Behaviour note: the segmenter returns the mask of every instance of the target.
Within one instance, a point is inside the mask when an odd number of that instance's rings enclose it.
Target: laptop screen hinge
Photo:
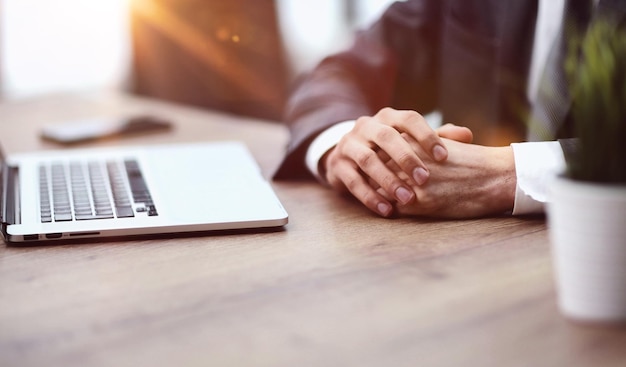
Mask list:
[[[13,224],[19,224],[21,219],[19,213],[19,169],[16,167],[11,167],[4,165],[2,169],[2,175],[0,179],[1,190],[0,205],[0,221],[3,226]]]

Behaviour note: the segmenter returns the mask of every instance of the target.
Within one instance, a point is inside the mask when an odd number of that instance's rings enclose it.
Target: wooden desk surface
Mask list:
[[[281,232],[157,239],[24,248],[0,246],[0,366],[500,366],[624,366],[626,362],[626,329],[577,325],[562,318],[557,309],[545,221],[540,218],[496,218],[461,221],[434,221],[415,219],[382,219],[314,183],[272,183],[290,215],[290,223]],[[80,96],[56,96],[0,105],[0,139],[5,153],[57,147],[37,139],[38,128],[45,123],[96,116],[148,112],[169,116],[177,124],[174,132],[99,143],[92,145],[177,142],[213,139],[240,139],[246,141],[268,177],[280,160],[288,134],[282,125],[125,96],[93,93]]]

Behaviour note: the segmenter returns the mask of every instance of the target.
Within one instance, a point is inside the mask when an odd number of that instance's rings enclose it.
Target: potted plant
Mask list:
[[[591,24],[583,37],[572,42],[566,63],[566,70],[570,81],[572,102],[572,115],[577,137],[577,150],[567,160],[567,170],[553,182],[548,210],[548,222],[560,310],[567,317],[575,320],[597,322],[626,322],[626,31],[608,19],[599,19]]]

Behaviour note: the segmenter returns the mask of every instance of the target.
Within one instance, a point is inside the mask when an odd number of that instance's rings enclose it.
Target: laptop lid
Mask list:
[[[3,234],[8,243],[31,243],[56,240],[202,231],[280,227],[287,223],[288,215],[244,143],[231,141],[135,147],[78,149],[25,153],[7,156],[3,166]],[[68,173],[74,170],[66,165],[85,166],[77,171],[84,171],[89,180],[95,176],[90,165],[100,164],[102,174],[108,178],[114,178],[110,166],[117,167],[125,183],[132,183],[138,173],[150,195],[149,203],[136,197],[134,189],[127,187],[132,215],[122,215],[116,206],[114,188],[108,188],[113,215],[109,217],[82,219],[77,211],[80,205],[75,194],[68,194],[71,210],[69,220],[53,213],[50,220],[44,219],[41,208],[49,194],[50,205],[54,204],[52,185],[42,189],[42,177],[51,176],[52,166],[64,164]],[[128,162],[133,162],[139,173],[128,170]],[[97,202],[96,193],[89,191],[90,202]],[[68,188],[74,178],[68,178]]]

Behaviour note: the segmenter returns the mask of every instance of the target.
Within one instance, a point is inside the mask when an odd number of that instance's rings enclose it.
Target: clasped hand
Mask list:
[[[472,144],[472,133],[468,128],[447,124],[434,131],[418,112],[384,108],[373,116],[362,117],[357,120],[354,128],[340,140],[336,147],[329,151],[323,159],[323,174],[330,186],[339,191],[350,193],[368,208],[382,216],[387,217],[393,214],[456,218],[476,217],[512,209],[515,192],[515,169],[511,147],[488,147]]]

